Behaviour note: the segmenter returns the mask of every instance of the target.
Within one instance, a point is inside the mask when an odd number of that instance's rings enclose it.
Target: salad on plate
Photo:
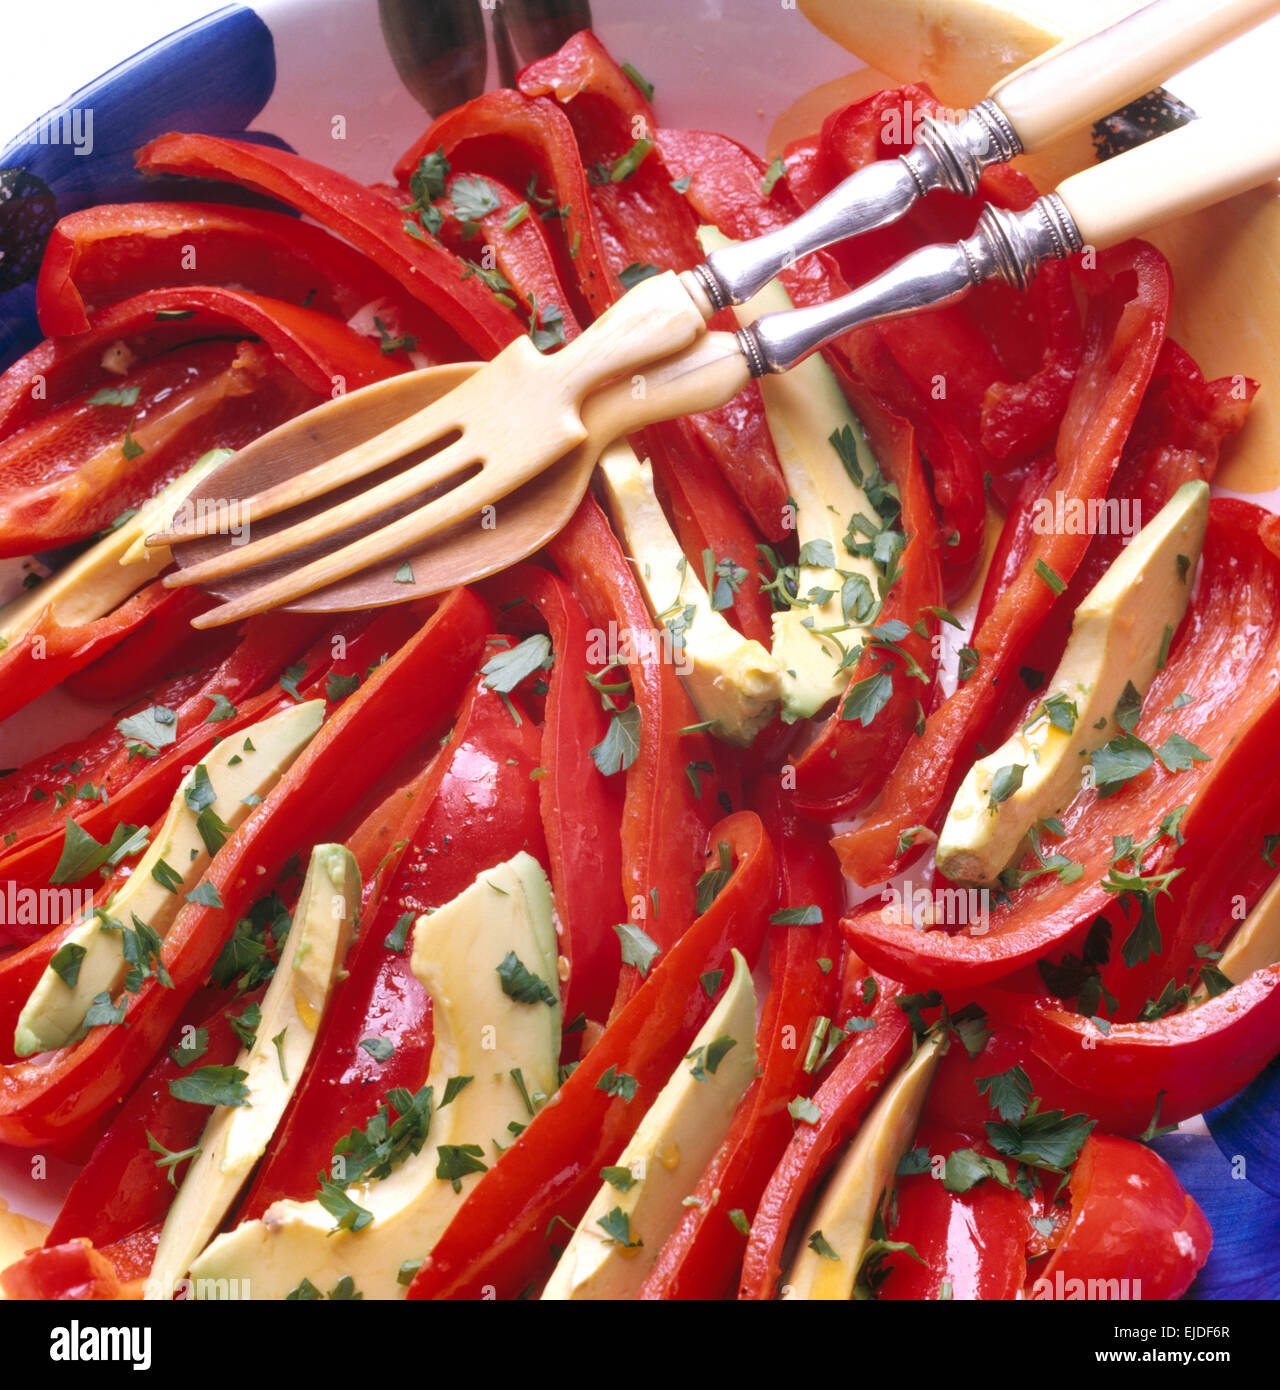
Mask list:
[[[1280,519],[1209,487],[1260,386],[1241,372],[1209,378],[1169,332],[1174,286],[1167,259],[1145,240],[1047,265],[1025,293],[989,283],[961,304],[860,329],[718,410],[653,426],[608,448],[572,521],[539,553],[472,586],[423,596],[404,562],[405,602],[353,612],[268,611],[226,628],[193,629],[214,598],[165,584],[171,552],[147,545],[229,453],[320,402],[409,370],[489,359],[519,336],[553,354],[639,282],[789,222],[857,168],[908,148],[920,113],[946,115],[927,85],[885,86],[843,101],[768,162],[727,135],[662,126],[660,89],[585,30],[499,87],[440,114],[373,187],[263,140],[165,133],[136,151],[142,175],[185,179],[183,200],[91,205],[52,226],[35,285],[43,341],[0,374],[0,543],[25,580],[0,617],[0,717],[20,721],[61,692],[101,711],[91,733],[53,738],[0,776],[0,1146],[77,1169],[51,1226],[0,1210],[0,1287],[9,1299],[1175,1299],[1196,1288],[1274,1297],[1280,1270],[1239,1259],[1215,1273],[1214,1244],[1238,1251],[1244,1207],[1219,1223],[1198,1134],[1165,1132],[1210,1110],[1241,1132],[1280,1045],[1280,781]],[[898,223],[795,262],[740,314],[826,302],[925,244],[968,236],[983,202],[1019,210],[1038,192],[1021,168],[997,166],[973,200],[935,193]],[[1132,126],[1183,119],[1156,96]]]

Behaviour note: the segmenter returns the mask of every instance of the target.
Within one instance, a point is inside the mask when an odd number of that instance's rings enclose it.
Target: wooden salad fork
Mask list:
[[[586,490],[594,462],[613,439],[658,421],[723,405],[752,378],[786,370],[832,339],[863,324],[953,302],[992,278],[1023,290],[1044,261],[1119,242],[1152,225],[1230,196],[1280,175],[1280,137],[1265,120],[1200,120],[1072,177],[1020,213],[985,207],[973,235],[958,244],[927,246],[833,303],[764,316],[735,334],[707,333],[704,322],[719,308],[744,302],[797,256],[899,217],[920,194],[938,186],[972,194],[982,169],[1091,119],[1280,7],[1280,0],[1233,0],[1206,13],[1184,0],[1158,1],[1101,33],[1063,45],[1007,79],[956,125],[932,121],[907,156],[865,167],[786,228],[714,252],[695,271],[657,275],[637,285],[572,343],[546,357],[525,337],[510,344],[489,364],[428,369],[383,382],[316,408],[247,446],[200,484],[180,521],[148,542],[172,547],[180,568],[165,583],[204,585],[227,601],[194,620],[201,627],[225,624],[274,606],[334,610],[404,601],[489,574],[532,553],[566,523]]]

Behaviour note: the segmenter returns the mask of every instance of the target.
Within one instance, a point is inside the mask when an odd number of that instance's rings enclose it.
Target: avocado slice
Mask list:
[[[946,1048],[946,1041],[931,1036],[918,1045],[915,1056],[880,1097],[828,1181],[809,1223],[809,1233],[795,1257],[781,1295],[788,1300],[850,1300],[881,1200],[894,1181],[898,1163],[909,1146],[938,1063]]]
[[[832,563],[801,563],[797,593],[803,601],[816,589],[832,595],[821,603],[807,602],[774,614],[772,651],[782,671],[782,718],[788,722],[811,717],[846,690],[849,672],[842,664],[847,650],[858,643],[864,624],[845,620],[842,595],[847,576],[859,576],[869,586],[865,592],[876,597],[882,571],[871,556],[851,555],[843,543],[854,516],[862,517],[859,534],[863,540],[878,534],[882,525],[865,490],[854,481],[830,439],[843,432],[856,451],[861,474],[867,478],[879,470],[860,422],[849,406],[834,374],[818,353],[781,375],[767,375],[759,380],[769,429],[796,513],[796,530],[802,556],[830,554]],[[787,311],[795,306],[781,283],[775,279],[735,312],[744,327],[764,313]],[[705,253],[733,244],[714,227],[699,227],[698,238]]]
[[[314,846],[278,968],[260,1004],[261,1017],[252,1046],[242,1049],[234,1065],[243,1072],[250,1098],[245,1106],[216,1107],[199,1141],[199,1148],[164,1223],[145,1294],[148,1299],[171,1299],[177,1284],[218,1227],[253,1168],[266,1149],[303,1072],[334,985],[339,981],[360,905],[360,874],[353,855],[340,844]]]
[[[598,466],[609,508],[620,528],[656,622],[674,636],[674,661],[701,719],[713,721],[710,732],[727,742],[746,747],[772,717],[779,699],[781,672],[775,659],[757,641],[741,636],[712,604],[707,591],[693,573],[655,494],[650,463],[640,461],[625,440],[614,443],[602,454]]]
[[[1270,885],[1232,937],[1215,967],[1234,985],[1241,983],[1252,973],[1280,961],[1280,878]],[[1205,1002],[1210,995],[1203,984],[1198,986],[1190,1002],[1193,1006]]]
[[[550,1300],[609,1300],[634,1298],[681,1216],[683,1199],[691,1192],[722,1141],[738,1105],[755,1075],[756,1000],[750,970],[740,952],[733,950],[734,973],[727,990],[696,1037],[688,1056],[677,1066],[608,1175],[570,1239],[541,1297]]]
[[[935,861],[940,872],[954,881],[992,884],[1017,857],[1026,837],[1037,821],[1056,815],[1079,791],[1088,757],[1117,734],[1116,708],[1129,683],[1144,696],[1184,615],[1207,525],[1209,489],[1204,481],[1187,482],[1125,548],[1078,607],[1061,661],[1033,718],[998,749],[975,762],[957,792],[939,836]],[[1001,800],[997,774],[1007,769],[1021,769],[1021,784]]]
[[[67,627],[91,622],[110,612],[169,565],[172,553],[165,547],[148,550],[143,543],[147,535],[166,529],[170,518],[204,475],[230,454],[228,450],[213,450],[134,513],[63,568],[0,609],[0,651],[23,637],[35,624],[43,610],[51,607],[53,621]]]
[[[373,1217],[360,1230],[336,1229],[335,1218],[317,1201],[275,1201],[262,1216],[217,1237],[191,1265],[195,1297],[216,1297],[246,1279],[255,1299],[284,1299],[305,1280],[324,1293],[348,1276],[365,1299],[403,1298],[409,1280],[401,1274],[428,1255],[476,1178],[471,1172],[454,1180],[437,1174],[449,1152],[471,1144],[483,1150],[476,1160],[490,1167],[557,1085],[561,1038],[556,939],[551,893],[540,864],[525,852],[480,874],[457,898],[415,922],[411,965],[432,999],[434,1040],[428,1080],[435,1106],[425,1144],[384,1178],[350,1186],[346,1194]],[[443,1103],[451,1079],[456,1093]],[[456,1077],[469,1079],[458,1091]]]
[[[325,705],[323,699],[300,703],[223,739],[184,778],[159,829],[130,878],[103,909],[74,928],[58,954],[71,945],[84,950],[72,985],[50,964],[41,975],[19,1017],[13,1046],[20,1057],[63,1047],[80,1036],[85,1015],[96,996],[106,991],[115,1000],[130,969],[124,955],[122,928],[131,931],[135,917],[162,938],[212,862],[205,840],[212,822],[200,820],[205,808],[232,831],[246,819],[251,809],[244,799],[264,798],[322,724]],[[188,795],[200,806],[212,789],[215,797],[199,812],[188,803]]]

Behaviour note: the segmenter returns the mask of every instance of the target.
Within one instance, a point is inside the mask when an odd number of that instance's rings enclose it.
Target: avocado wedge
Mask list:
[[[51,609],[54,622],[67,627],[91,622],[108,613],[166,568],[172,560],[168,547],[145,548],[145,536],[166,529],[170,519],[199,481],[229,454],[227,450],[214,450],[202,457],[192,467],[63,568],[0,609],[0,651],[24,637],[46,609]]]
[[[646,1114],[615,1165],[603,1171],[605,1179],[566,1247],[544,1291],[546,1300],[612,1300],[634,1298],[682,1214],[682,1200],[690,1193],[724,1137],[736,1109],[755,1073],[755,995],[750,970],[740,953],[733,950],[734,972],[727,990],[696,1037],[688,1056],[682,1060]]]
[[[363,1299],[402,1299],[416,1266],[428,1255],[480,1174],[493,1163],[556,1088],[561,1037],[555,929],[549,885],[537,860],[525,852],[480,874],[457,898],[415,922],[411,964],[432,999],[434,1040],[418,1150],[405,1153],[386,1176],[348,1184],[345,1194],[365,1215],[345,1228],[320,1201],[277,1200],[264,1214],[217,1237],[190,1265],[196,1298],[219,1297],[222,1290],[248,1286],[254,1299],[301,1298],[307,1288],[326,1292],[346,1279]],[[381,1098],[370,1095],[371,1113]]]
[[[967,774],[954,799],[939,837],[935,861],[940,872],[954,881],[991,884],[1017,857],[1036,822],[1056,815],[1080,791],[1090,756],[1118,733],[1117,707],[1128,686],[1145,695],[1185,612],[1206,530],[1209,500],[1208,484],[1187,482],[1125,548],[1078,607],[1064,654],[1033,717],[996,751],[978,760]]]
[[[97,996],[106,993],[114,1001],[128,977],[124,935],[141,925],[162,939],[211,864],[210,844],[216,844],[225,830],[234,830],[249,816],[251,805],[265,797],[322,724],[324,700],[302,702],[225,738],[184,778],[156,835],[129,879],[105,906],[71,932],[38,980],[18,1019],[13,1047],[19,1057],[63,1047],[80,1036],[85,1016]],[[79,960],[72,970],[58,967],[69,947]]]
[[[759,643],[738,633],[713,605],[710,595],[693,573],[654,492],[651,465],[638,459],[626,441],[618,441],[605,451],[598,464],[609,508],[621,531],[656,623],[673,636],[673,659],[701,719],[713,721],[711,732],[722,740],[741,746],[749,745],[777,709],[781,680],[779,664]]]
[[[853,477],[831,439],[839,434],[855,454],[863,478],[879,472],[859,421],[849,406],[835,376],[818,353],[781,375],[768,375],[759,380],[769,428],[795,510],[795,528],[800,547],[797,605],[774,614],[772,653],[782,672],[782,718],[788,722],[811,717],[844,692],[848,682],[845,652],[857,645],[864,623],[846,617],[847,585],[851,577],[858,590],[857,604],[874,605],[882,570],[871,555],[851,554],[844,541],[853,525],[855,543],[870,550],[882,527],[874,504]],[[744,326],[766,312],[786,311],[795,306],[780,282],[774,280],[735,312]],[[697,234],[705,253],[732,244],[716,228],[703,226]]]
[[[307,1064],[322,1016],[341,973],[360,905],[360,874],[352,854],[339,844],[315,845],[276,972],[263,998],[255,1039],[235,1060],[249,1094],[245,1105],[216,1107],[163,1227],[145,1294],[148,1299],[171,1299],[183,1275],[217,1229],[258,1160],[265,1151]]]
[[[919,1045],[915,1055],[879,1098],[830,1178],[809,1221],[809,1234],[795,1257],[782,1291],[783,1300],[850,1300],[882,1197],[893,1183],[899,1161],[910,1145],[937,1065],[947,1046],[933,1035]]]

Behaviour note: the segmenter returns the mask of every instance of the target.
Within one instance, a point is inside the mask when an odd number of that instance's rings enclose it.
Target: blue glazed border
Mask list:
[[[20,169],[29,177],[20,181],[24,197],[34,196],[44,210],[51,193],[58,217],[91,205],[191,196],[183,180],[143,178],[134,167],[134,150],[151,139],[172,130],[231,135],[288,149],[278,137],[246,129],[268,102],[276,82],[275,43],[270,29],[256,11],[231,3],[144,48],[81,89],[19,133],[0,153],[0,178]],[[0,295],[0,370],[40,341],[33,277]],[[0,260],[24,248],[4,241],[18,235],[19,217],[0,218]],[[200,184],[200,197],[241,202],[253,200],[232,186]],[[38,229],[43,243],[52,220],[46,215]],[[30,235],[32,218],[23,230]]]

